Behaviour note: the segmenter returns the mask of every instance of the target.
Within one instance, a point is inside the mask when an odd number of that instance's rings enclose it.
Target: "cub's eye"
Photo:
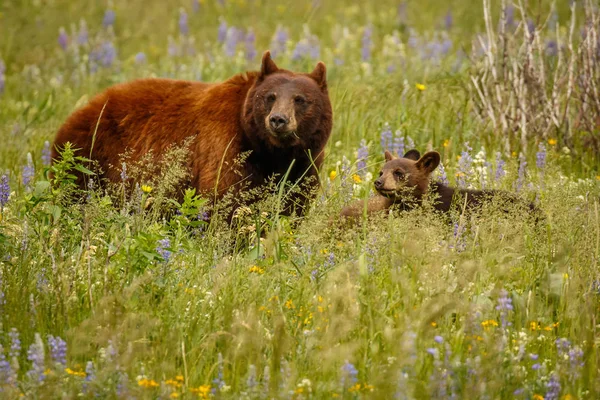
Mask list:
[[[306,103],[306,99],[300,96],[296,96],[294,99],[295,104],[300,105],[302,105]]]
[[[383,174],[383,173],[381,170],[379,173],[380,178],[382,176]]]
[[[266,99],[268,101],[266,102],[273,103],[276,99],[276,95],[274,94],[269,94]]]
[[[403,179],[404,175],[401,171],[397,170],[395,172],[394,170],[394,175],[399,179]]]

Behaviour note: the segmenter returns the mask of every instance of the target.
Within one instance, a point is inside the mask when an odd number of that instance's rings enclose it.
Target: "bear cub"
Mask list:
[[[487,201],[497,198],[501,199],[506,205],[525,205],[530,211],[537,212],[536,207],[507,192],[496,190],[474,190],[451,187],[438,182],[431,182],[431,175],[440,163],[440,154],[433,150],[422,155],[415,149],[409,151],[402,157],[397,157],[388,151],[384,152],[386,162],[374,183],[377,195],[368,200],[366,207],[368,214],[386,210],[393,206],[406,210],[410,209],[422,204],[425,197],[429,195],[433,202],[434,209],[446,213],[450,211],[454,203],[461,208],[465,205],[467,209],[473,210],[479,208]],[[364,208],[364,201],[359,201],[346,207],[342,210],[341,215],[347,217],[357,217],[361,215]]]

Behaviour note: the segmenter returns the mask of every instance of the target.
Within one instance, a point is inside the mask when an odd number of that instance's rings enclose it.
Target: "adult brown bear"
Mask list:
[[[312,177],[313,186],[318,184],[317,174],[324,158],[323,151],[332,129],[332,110],[327,89],[325,65],[320,61],[310,74],[296,73],[278,68],[267,51],[263,54],[261,71],[239,74],[221,83],[209,83],[164,79],[142,79],[113,86],[93,98],[87,105],[73,113],[59,130],[54,143],[52,157],[57,158],[57,149],[69,141],[83,155],[97,161],[103,172],[101,177],[116,182],[120,181],[119,155],[128,149],[134,162],[150,151],[159,156],[171,145],[181,143],[191,137],[189,167],[191,175],[189,184],[200,192],[213,195],[218,199],[231,188],[236,189],[242,181],[248,187],[258,187],[275,173],[282,177],[295,160],[287,181],[299,182]],[[249,155],[237,173],[222,166],[231,164],[240,154],[249,151]],[[82,187],[84,183],[80,177],[79,183]]]

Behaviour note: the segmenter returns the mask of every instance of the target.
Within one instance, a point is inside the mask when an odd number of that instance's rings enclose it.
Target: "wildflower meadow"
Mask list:
[[[0,398],[55,399],[89,398],[112,399],[600,399],[600,12],[596,1],[457,0],[305,1],[224,0],[130,1],[3,0],[0,11]],[[58,160],[50,160],[53,137],[68,115],[110,85],[146,76],[215,82],[260,67],[261,54],[268,48],[279,67],[309,73],[320,59],[325,63],[335,122],[320,175],[320,187],[303,218],[280,216],[281,203],[296,189],[275,178],[263,189],[244,194],[256,201],[235,211],[232,222],[203,195],[187,189],[182,200],[166,195],[185,181],[185,149],[173,148],[155,165],[122,157],[120,183],[102,185],[91,176],[87,190],[77,191],[73,172],[88,173],[86,156],[67,146]],[[543,217],[535,220],[520,210],[503,210],[490,203],[478,212],[457,211],[443,216],[427,204],[408,211],[395,210],[351,223],[340,220],[339,211],[349,203],[372,196],[385,149],[400,155],[411,149],[440,151],[442,160],[434,179],[461,188],[506,190],[535,205]]]

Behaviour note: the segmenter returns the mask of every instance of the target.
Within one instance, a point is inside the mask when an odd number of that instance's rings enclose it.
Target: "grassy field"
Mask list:
[[[90,2],[57,0],[3,0],[0,7],[0,398],[46,398],[399,399],[455,398],[484,399],[599,399],[600,236],[599,97],[599,21],[595,9],[586,2],[534,2],[528,6],[504,2],[431,0],[360,2],[324,0],[275,2],[242,0]],[[270,48],[279,66],[308,73],[320,59],[326,63],[335,123],[320,178],[323,184],[305,218],[291,219],[276,214],[281,197],[258,192],[259,202],[240,211],[230,227],[218,216],[206,221],[207,202],[189,195],[177,206],[162,195],[186,173],[176,163],[186,155],[176,150],[154,176],[143,175],[144,166],[127,164],[129,176],[140,177],[139,186],[115,185],[113,194],[91,187],[84,202],[74,202],[68,173],[79,164],[71,153],[53,167],[55,184],[48,184],[49,146],[64,118],[93,95],[113,83],[149,76],[215,81],[259,67],[261,53]],[[536,203],[545,216],[537,225],[519,211],[504,213],[491,204],[478,214],[438,215],[427,206],[346,226],[336,223],[342,206],[370,195],[386,149],[400,152],[411,148],[439,150],[444,165],[436,177],[464,187],[505,189]],[[168,220],[160,206],[178,209]]]

